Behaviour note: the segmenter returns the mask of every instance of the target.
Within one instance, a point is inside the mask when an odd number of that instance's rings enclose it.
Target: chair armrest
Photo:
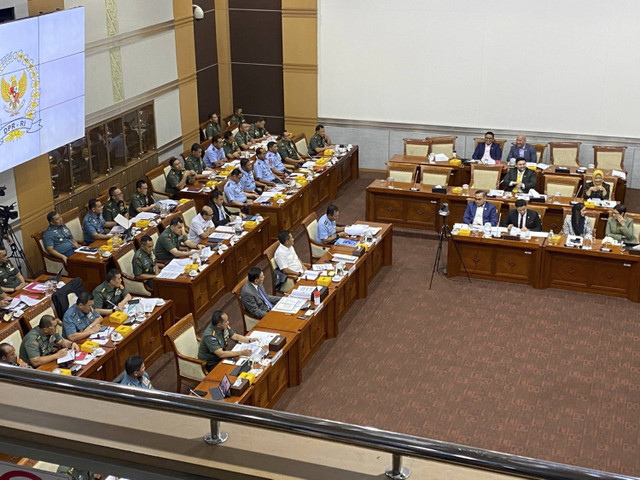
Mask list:
[[[204,368],[206,365],[206,361],[191,357],[186,356],[181,354],[177,352],[174,352],[179,359],[202,366]]]

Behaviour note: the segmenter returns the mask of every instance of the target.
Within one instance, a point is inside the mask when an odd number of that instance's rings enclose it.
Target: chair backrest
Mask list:
[[[147,172],[146,176],[154,193],[157,192],[164,192],[166,185],[166,176],[164,172],[165,167],[159,164],[159,166]]]
[[[587,209],[585,215],[590,222],[592,233],[593,238],[596,238],[596,233],[598,222],[600,218],[600,212],[591,209]],[[567,217],[571,218],[572,211],[571,207],[563,207],[563,222]]]
[[[241,291],[243,287],[248,280],[246,276],[233,288],[233,293],[237,301],[241,314],[243,318],[243,325],[245,334],[252,329],[258,324],[259,320],[248,313],[244,308],[241,298]]]
[[[0,330],[0,343],[10,343],[14,348],[18,355],[23,337],[19,322],[15,322],[14,324],[6,328]]]
[[[55,319],[56,315],[53,309],[50,299],[47,301],[43,301],[26,310],[23,317],[28,330],[30,330],[39,325],[40,319],[45,315],[52,315]]]
[[[539,215],[541,223],[543,222],[544,218],[546,212],[548,207],[530,204],[528,204],[527,207],[528,210],[535,211]]]
[[[84,234],[82,228],[81,220],[79,217],[79,212],[78,207],[74,207],[74,208],[68,211],[61,214],[63,222],[70,230],[74,239],[79,242],[83,243]]]
[[[171,166],[169,165],[165,165],[167,166],[163,166],[163,174],[165,175],[165,179],[171,169]]]
[[[504,152],[504,144],[506,143],[506,139],[498,139],[494,138],[494,143],[498,144],[502,152]],[[477,148],[478,144],[484,142],[484,137],[477,137],[473,139],[475,143],[474,147]]]
[[[232,129],[232,133],[234,136],[234,138],[237,133],[238,133],[239,129],[237,126],[236,127]]]
[[[62,272],[63,276],[67,274],[67,272],[62,261],[51,255],[46,251],[42,238],[44,231],[33,234],[32,237],[35,242],[42,257],[45,267],[45,272],[49,274],[57,274],[61,267],[63,268]]]
[[[306,137],[307,136],[303,133],[292,138],[292,140],[294,144],[296,149],[300,155],[307,155],[308,151],[308,147]]]
[[[613,176],[603,176],[603,182],[609,186],[609,200],[615,200],[615,194],[618,178]],[[592,181],[592,175],[587,175],[589,176],[585,176],[585,183]]]
[[[624,166],[624,159],[626,146],[601,146],[593,145],[594,153],[594,163],[596,168],[603,169],[607,169],[625,171]]]
[[[185,225],[190,226],[193,219],[198,213],[194,203],[194,205],[189,208],[185,211],[183,213],[183,218],[185,222]]]
[[[403,183],[415,183],[418,169],[418,165],[411,164],[391,163],[393,164],[388,164],[386,173],[387,177],[392,177],[395,181]]]
[[[554,195],[558,192],[561,196],[568,197],[575,197],[582,177],[577,177],[552,174],[544,174],[545,184],[545,194],[550,195]]]
[[[317,244],[315,240],[317,232],[317,217],[314,211],[302,221],[305,231],[309,245],[310,255],[312,263],[313,259],[322,257],[329,249],[329,247],[325,247]]]
[[[277,264],[275,260],[275,253],[280,244],[280,241],[276,241],[268,247],[264,252],[271,275],[271,278],[273,278],[274,272],[277,267]],[[279,289],[276,289],[274,282],[272,282],[272,289],[274,296],[278,291],[285,293],[290,291],[295,285],[295,281],[291,278],[287,278],[287,280],[281,285]]]
[[[411,139],[403,138],[404,146],[404,155],[415,156],[420,156],[427,157],[429,152],[429,141],[420,139]]]
[[[637,242],[640,242],[638,239],[640,238],[640,214],[636,213],[629,213],[627,212],[624,216],[629,217],[633,220],[634,224],[634,235],[636,239]]]
[[[144,284],[144,280],[136,280],[134,275],[132,262],[135,254],[135,246],[130,242],[119,249],[114,251],[113,258],[118,269],[122,274],[122,279],[126,290],[132,294],[144,296],[151,296],[151,292],[148,291]]]
[[[456,150],[455,143],[457,136],[447,136],[445,137],[427,137],[426,139],[429,143],[429,153],[439,154],[443,154],[450,158],[453,156],[453,151]]]
[[[582,142],[549,142],[550,152],[550,156],[551,164],[562,166],[579,166],[579,149]]]
[[[539,163],[542,161],[544,152],[548,144],[532,143],[530,145],[534,146],[535,150],[536,148],[537,163]]]
[[[430,165],[421,165],[421,172],[420,183],[427,185],[439,185],[446,187],[449,181],[453,167],[438,166]]]
[[[502,165],[483,165],[475,164],[471,166],[471,179],[470,188],[487,190],[496,189],[499,184],[502,171]]]
[[[172,326],[165,332],[165,336],[168,338],[174,352],[179,376],[196,381],[202,381],[206,375],[204,369],[205,362],[197,358],[198,354],[199,344],[196,333],[196,327],[193,315],[189,313]]]

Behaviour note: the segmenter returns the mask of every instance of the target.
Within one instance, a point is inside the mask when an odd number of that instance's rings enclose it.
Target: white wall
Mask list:
[[[594,0],[539,0],[532,2],[457,0],[318,0],[319,29],[318,108],[320,118],[374,121],[534,132],[548,132],[640,138],[640,96],[636,93],[639,73],[640,31],[636,26],[640,13],[640,2],[613,0],[605,3]]]

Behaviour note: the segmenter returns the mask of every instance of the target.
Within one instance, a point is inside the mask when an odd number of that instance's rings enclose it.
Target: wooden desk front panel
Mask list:
[[[106,279],[106,273],[108,269],[115,268],[115,265],[111,256],[106,260],[99,258],[93,259],[87,258],[85,254],[77,253],[69,257],[66,268],[69,276],[73,278],[78,277],[82,279],[83,286],[85,290],[91,292]]]
[[[403,189],[367,188],[366,220],[385,223],[391,223],[397,226],[437,231],[441,225],[438,213],[443,195],[424,192],[413,192]],[[401,184],[405,186],[410,184]]]

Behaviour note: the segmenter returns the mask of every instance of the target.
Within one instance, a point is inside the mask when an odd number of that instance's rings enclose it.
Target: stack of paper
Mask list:
[[[301,299],[294,298],[288,297],[284,297],[279,300],[272,310],[275,311],[290,314],[294,314],[300,310],[305,303],[305,300]]]
[[[345,227],[345,232],[349,235],[356,236],[360,236],[364,235],[369,228],[369,225],[363,224],[356,224]]]
[[[309,280],[316,281],[320,274],[320,271],[306,270],[303,274],[302,278],[306,280]]]
[[[18,297],[20,301],[28,306],[33,306],[39,303],[43,299],[39,299],[25,295],[22,294],[18,296]]]
[[[266,332],[254,330],[247,336],[250,338],[258,338],[258,345],[264,346],[268,345],[274,338],[278,336],[278,333]]]
[[[140,213],[130,220],[130,223],[135,223],[140,220],[151,220],[156,218],[157,214],[149,212],[142,212]]]
[[[314,271],[320,271],[333,270],[334,266],[331,264],[314,264],[313,263],[312,268]]]
[[[350,255],[336,253],[336,254],[333,255],[333,261],[339,262],[350,263],[355,263],[358,259],[358,257]]]
[[[227,226],[220,226],[216,227],[215,232],[218,233],[222,232],[223,233],[228,233],[233,234],[234,232],[234,228],[231,226],[225,225]],[[217,234],[216,236],[219,238]]]
[[[300,286],[290,292],[289,296],[293,298],[303,299],[305,300],[309,300],[316,289],[316,286]]]

